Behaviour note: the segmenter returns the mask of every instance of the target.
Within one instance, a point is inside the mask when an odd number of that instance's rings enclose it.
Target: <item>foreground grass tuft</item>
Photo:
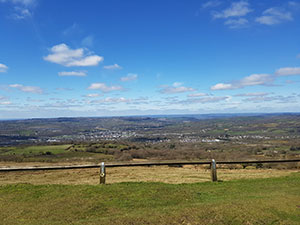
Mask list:
[[[213,183],[209,182],[192,184],[135,183],[122,183],[98,186],[88,185],[32,185],[28,184],[6,185],[0,186],[0,221],[4,224],[104,224],[224,224],[300,224],[300,172],[286,177],[261,179],[241,180]]]

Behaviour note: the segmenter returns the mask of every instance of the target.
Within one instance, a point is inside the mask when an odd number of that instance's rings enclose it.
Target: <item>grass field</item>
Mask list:
[[[73,145],[38,145],[36,146],[18,146],[4,147],[0,147],[0,166],[6,162],[12,162],[16,163],[25,162],[34,162],[38,163],[39,162],[43,163],[47,162],[52,163],[62,163],[71,161],[76,162],[83,162],[81,161],[89,162],[110,161],[114,156],[101,153],[98,152],[97,154],[91,152],[87,152],[85,148],[80,149],[80,145],[78,145],[76,150],[70,147]]]
[[[193,183],[210,181],[210,169],[204,166],[197,166],[188,165],[181,167],[156,166],[148,167],[132,167],[110,168],[106,170],[107,174],[106,181],[108,184],[124,182],[159,182],[175,184],[184,183]],[[99,182],[99,168],[87,169],[58,170],[36,171],[0,172],[0,184],[17,184],[21,183],[34,184],[86,184],[97,185]],[[267,178],[274,177],[287,176],[297,172],[297,170],[290,170],[286,169],[282,170],[274,169],[256,169],[250,167],[246,169],[224,169],[218,168],[217,172],[219,180],[225,181],[243,179]],[[17,164],[6,164],[6,166],[10,165],[14,166]]]
[[[46,154],[47,152],[51,154],[60,154],[65,153],[65,149],[69,147],[70,145],[50,145],[46,146],[36,146],[18,147],[4,147],[0,148],[1,154],[4,155],[28,155],[33,156],[37,155]]]
[[[293,225],[300,224],[300,172],[283,177],[258,179],[247,179],[219,182],[215,183],[209,182],[186,184],[140,183],[121,183],[106,185],[40,185],[22,184],[0,185],[0,221],[4,224],[49,224],[53,225],[60,224],[140,224],[269,224],[280,224]]]

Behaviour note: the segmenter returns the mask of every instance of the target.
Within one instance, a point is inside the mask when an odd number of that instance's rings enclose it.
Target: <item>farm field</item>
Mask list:
[[[0,185],[0,220],[5,225],[18,224],[113,224],[237,224],[278,224],[295,225],[300,223],[300,173],[296,172],[287,176],[259,179],[243,179],[213,183],[207,182],[188,184],[170,184],[147,182],[140,182],[120,183],[105,185],[43,185],[21,184]]]

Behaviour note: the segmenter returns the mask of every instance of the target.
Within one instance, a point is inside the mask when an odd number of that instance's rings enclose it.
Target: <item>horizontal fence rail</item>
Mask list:
[[[106,169],[107,168],[112,167],[128,167],[149,166],[166,166],[187,165],[211,165],[211,161],[206,161],[202,162],[198,161],[193,161],[189,162],[185,161],[186,162],[156,162],[134,163],[125,163],[105,164]],[[0,172],[19,171],[27,171],[48,170],[54,170],[75,169],[97,168],[101,168],[101,164],[94,164],[92,165],[82,165],[62,166],[40,167],[10,167],[0,168]],[[300,162],[300,159],[288,159],[284,160],[271,160],[249,161],[216,161],[216,164],[253,164],[274,163],[285,163]]]

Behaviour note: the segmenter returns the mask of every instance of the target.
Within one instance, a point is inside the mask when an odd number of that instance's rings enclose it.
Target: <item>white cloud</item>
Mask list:
[[[42,94],[43,92],[43,91],[40,87],[32,86],[26,86],[19,84],[12,84],[8,86],[11,88],[15,88],[23,92],[32,93],[38,94]]]
[[[276,70],[275,74],[278,76],[283,76],[296,75],[300,75],[300,67],[288,67],[284,68],[281,68],[277,70]]]
[[[210,96],[212,97],[207,97],[199,99],[198,99],[194,102],[205,103],[210,103],[222,101],[226,100],[230,97],[226,96]]]
[[[101,56],[88,54],[86,49],[81,48],[77,49],[71,49],[65,44],[64,43],[57,45],[53,46],[50,50],[51,54],[48,54],[50,55],[44,57],[44,60],[54,63],[56,63],[67,67],[76,66],[96,66],[100,63],[99,62],[103,61],[103,57]]]
[[[97,93],[91,93],[93,94],[88,94],[84,96],[86,97],[93,98],[98,97],[101,95]]]
[[[264,96],[269,95],[269,93],[261,92],[254,92],[252,93],[247,93],[237,94],[234,96],[243,97],[249,97],[252,96],[250,97],[257,96]]]
[[[0,97],[0,105],[8,105],[13,104],[11,102],[7,100],[7,97],[1,96]]]
[[[212,0],[210,1],[205,2],[207,3],[202,4],[202,8],[211,8],[219,6],[222,2],[217,0]]]
[[[130,101],[130,99],[127,99],[123,97],[118,98],[114,98],[108,97],[102,100],[102,101],[106,103],[122,103],[126,102],[125,103]]]
[[[203,104],[208,103],[214,103],[222,101],[226,101],[232,97],[230,96],[207,96],[209,97],[197,98],[191,98],[184,100],[177,101],[175,100],[169,102],[169,104],[180,104],[184,105],[189,104],[195,104],[199,103]]]
[[[244,78],[238,82],[238,85],[242,87],[246,86],[263,85],[268,85],[274,81],[274,79],[271,75],[267,74],[253,74]]]
[[[178,93],[191,92],[196,90],[190,87],[188,87],[182,86],[182,83],[178,82],[174,82],[172,86],[165,85],[160,88],[162,89],[158,91],[161,93],[166,94],[174,94]]]
[[[270,8],[264,11],[262,15],[262,16],[256,18],[256,22],[266,25],[272,25],[281,23],[285,21],[289,21],[293,20],[292,14],[289,12],[281,8],[279,8],[273,7],[275,8]]]
[[[127,99],[123,97],[117,98],[107,97],[107,98],[96,100],[88,101],[87,103],[91,105],[100,104],[107,104],[122,103],[130,103],[131,101],[131,99]]]
[[[231,84],[219,83],[211,87],[211,90],[223,90],[234,89],[233,85]]]
[[[229,90],[242,88],[247,86],[264,85],[271,85],[274,81],[274,77],[268,74],[252,74],[252,75],[245,77],[242,79],[234,82],[228,83],[219,83],[211,87],[211,90]]]
[[[0,105],[11,105],[12,103],[13,102],[7,101],[0,101]]]
[[[236,28],[240,28],[244,27],[248,24],[248,20],[244,18],[240,18],[238,19],[230,19],[226,21],[225,22],[224,24],[228,26],[233,29]]]
[[[180,82],[174,82],[173,85],[174,87],[178,87],[184,84]]]
[[[103,92],[120,91],[125,89],[121,86],[108,86],[104,83],[92,83],[88,88],[88,89],[93,90],[100,90]]]
[[[8,68],[5,64],[1,64],[0,62],[0,73],[2,73],[7,72]]]
[[[205,93],[192,93],[194,94],[189,94],[188,97],[198,97],[207,96],[207,94]]]
[[[137,105],[146,104],[150,103],[147,101],[149,100],[148,97],[141,97],[134,99],[126,98],[122,97],[116,98],[108,97],[106,98],[94,100],[89,100],[87,103],[91,105],[102,104],[109,104],[122,103],[126,103],[128,105]]]
[[[244,99],[243,101],[248,102],[252,102],[256,103],[263,102],[269,102],[276,101],[278,103],[283,103],[281,104],[290,103],[297,103],[297,101],[296,96],[292,95],[288,96],[284,96],[278,95],[280,96],[257,96],[249,98]]]
[[[112,64],[114,65],[109,65],[103,66],[104,69],[113,70],[118,69],[122,69],[122,67],[117,64]]]
[[[58,75],[61,76],[86,76],[87,74],[87,72],[85,71],[62,71],[64,72],[59,72]]]
[[[221,12],[213,12],[213,16],[216,20],[218,18],[222,18],[239,17],[244,16],[251,12],[252,10],[251,8],[250,10],[249,3],[246,1],[241,1],[237,2],[233,2],[230,7],[226,9]]]
[[[124,82],[130,81],[137,80],[138,76],[137,74],[129,73],[127,76],[123,77],[120,78],[121,81]]]

